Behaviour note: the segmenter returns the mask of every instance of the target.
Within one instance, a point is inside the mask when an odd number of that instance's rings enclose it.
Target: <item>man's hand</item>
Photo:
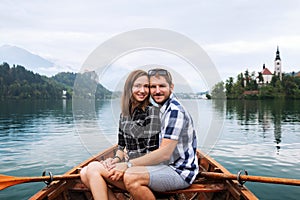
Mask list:
[[[109,178],[113,181],[118,181],[123,179],[123,176],[128,167],[127,168],[127,164],[124,162],[120,163],[117,163],[113,165],[109,168],[109,173],[108,178]]]

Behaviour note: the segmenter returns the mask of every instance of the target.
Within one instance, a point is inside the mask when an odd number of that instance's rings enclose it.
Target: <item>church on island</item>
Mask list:
[[[255,71],[250,74],[248,70],[243,73],[245,74],[241,73],[237,76],[237,80],[234,84],[232,76],[226,83],[226,98],[229,99],[274,99],[279,98],[296,99],[300,99],[300,72],[283,72],[282,61],[280,55],[279,47],[277,46],[273,69],[267,68],[265,63],[260,71],[259,69],[258,76]]]
[[[279,47],[277,46],[276,56],[274,62],[274,75],[277,75],[281,81],[282,79],[282,64],[280,56]],[[263,70],[261,72],[263,78],[263,82],[259,84],[267,84],[271,82],[273,75],[273,74],[269,69],[265,67],[265,64],[263,64]],[[258,83],[260,82],[258,81],[257,81]]]

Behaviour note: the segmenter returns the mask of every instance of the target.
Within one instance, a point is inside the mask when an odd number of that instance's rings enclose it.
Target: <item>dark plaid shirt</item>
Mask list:
[[[136,158],[156,149],[159,147],[159,135],[161,127],[160,123],[159,114],[159,108],[152,106],[147,106],[144,112],[140,107],[135,109],[132,116],[120,116],[119,124],[118,145],[118,149],[123,150],[126,146],[127,153],[130,159]]]

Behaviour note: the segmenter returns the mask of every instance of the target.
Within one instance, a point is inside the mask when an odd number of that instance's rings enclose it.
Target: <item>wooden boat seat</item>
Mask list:
[[[212,193],[225,191],[226,189],[224,185],[224,183],[195,183],[190,186],[190,187],[183,189],[171,191],[161,192],[155,192],[155,195],[158,196],[165,196],[178,194],[185,193]],[[73,192],[74,191],[89,191],[89,188],[88,188],[83,184],[79,182],[72,187]],[[114,193],[121,193],[128,192],[113,186],[110,186],[110,190],[111,188]]]
[[[200,193],[217,193],[225,191],[227,189],[224,182],[222,181],[217,181],[208,180],[199,176],[198,175],[194,182],[190,187],[183,189],[171,191],[161,192],[154,192],[155,196],[159,197],[163,196],[164,197],[176,196],[177,195],[190,193],[196,195]],[[215,172],[219,172],[221,170],[218,168],[211,168],[211,167],[208,163],[201,163],[201,157],[197,151],[198,163],[199,161],[199,166],[203,167],[210,170]],[[75,185],[72,189],[72,190],[83,191],[89,191],[89,190],[85,185],[80,182]],[[111,185],[109,185],[110,189],[115,193],[125,193],[129,195],[128,192]],[[202,168],[199,169],[203,170]]]

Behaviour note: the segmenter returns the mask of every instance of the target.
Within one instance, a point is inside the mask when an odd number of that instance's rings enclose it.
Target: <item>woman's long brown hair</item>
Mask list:
[[[131,72],[127,78],[125,83],[121,100],[121,111],[123,116],[128,116],[132,114],[132,109],[133,111],[132,105],[134,101],[137,101],[133,98],[132,91],[133,85],[137,78],[144,76],[148,77],[148,73],[142,70],[136,70],[132,72]],[[149,97],[147,97],[147,98],[137,106],[142,107],[140,108],[145,109],[146,106],[149,105]]]

